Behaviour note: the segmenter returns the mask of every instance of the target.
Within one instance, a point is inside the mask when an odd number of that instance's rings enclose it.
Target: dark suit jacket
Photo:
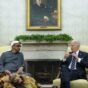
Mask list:
[[[81,51],[79,51],[78,56],[80,59],[81,57],[81,61],[79,63],[78,61],[76,67],[78,72],[79,77],[86,78],[86,73],[85,68],[88,68],[88,53]],[[66,59],[67,60],[60,65],[64,66],[63,65],[67,67],[69,67],[69,66],[71,62],[72,56],[71,55]]]

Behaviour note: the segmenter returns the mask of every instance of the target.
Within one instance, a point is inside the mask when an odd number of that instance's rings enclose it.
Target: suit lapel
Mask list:
[[[80,58],[82,58],[82,53],[83,52],[79,51],[78,56]]]

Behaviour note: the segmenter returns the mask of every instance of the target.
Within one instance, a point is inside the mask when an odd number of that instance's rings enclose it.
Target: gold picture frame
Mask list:
[[[59,29],[60,31],[61,27],[61,0],[26,0],[26,28],[28,31],[31,30],[58,30]]]

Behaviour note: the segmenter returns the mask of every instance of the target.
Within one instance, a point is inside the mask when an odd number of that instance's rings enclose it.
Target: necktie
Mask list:
[[[76,66],[76,62],[74,58],[75,57],[72,57],[71,66],[71,70],[73,70],[77,67],[74,66]]]

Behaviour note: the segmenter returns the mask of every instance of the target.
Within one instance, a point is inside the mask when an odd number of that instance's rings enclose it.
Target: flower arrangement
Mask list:
[[[26,88],[37,88],[37,84],[34,78],[31,77],[24,74],[21,74],[21,75],[17,73],[12,73],[12,75],[6,74],[7,73],[4,73],[0,74],[0,88],[17,88],[13,85],[16,84],[21,84]]]

